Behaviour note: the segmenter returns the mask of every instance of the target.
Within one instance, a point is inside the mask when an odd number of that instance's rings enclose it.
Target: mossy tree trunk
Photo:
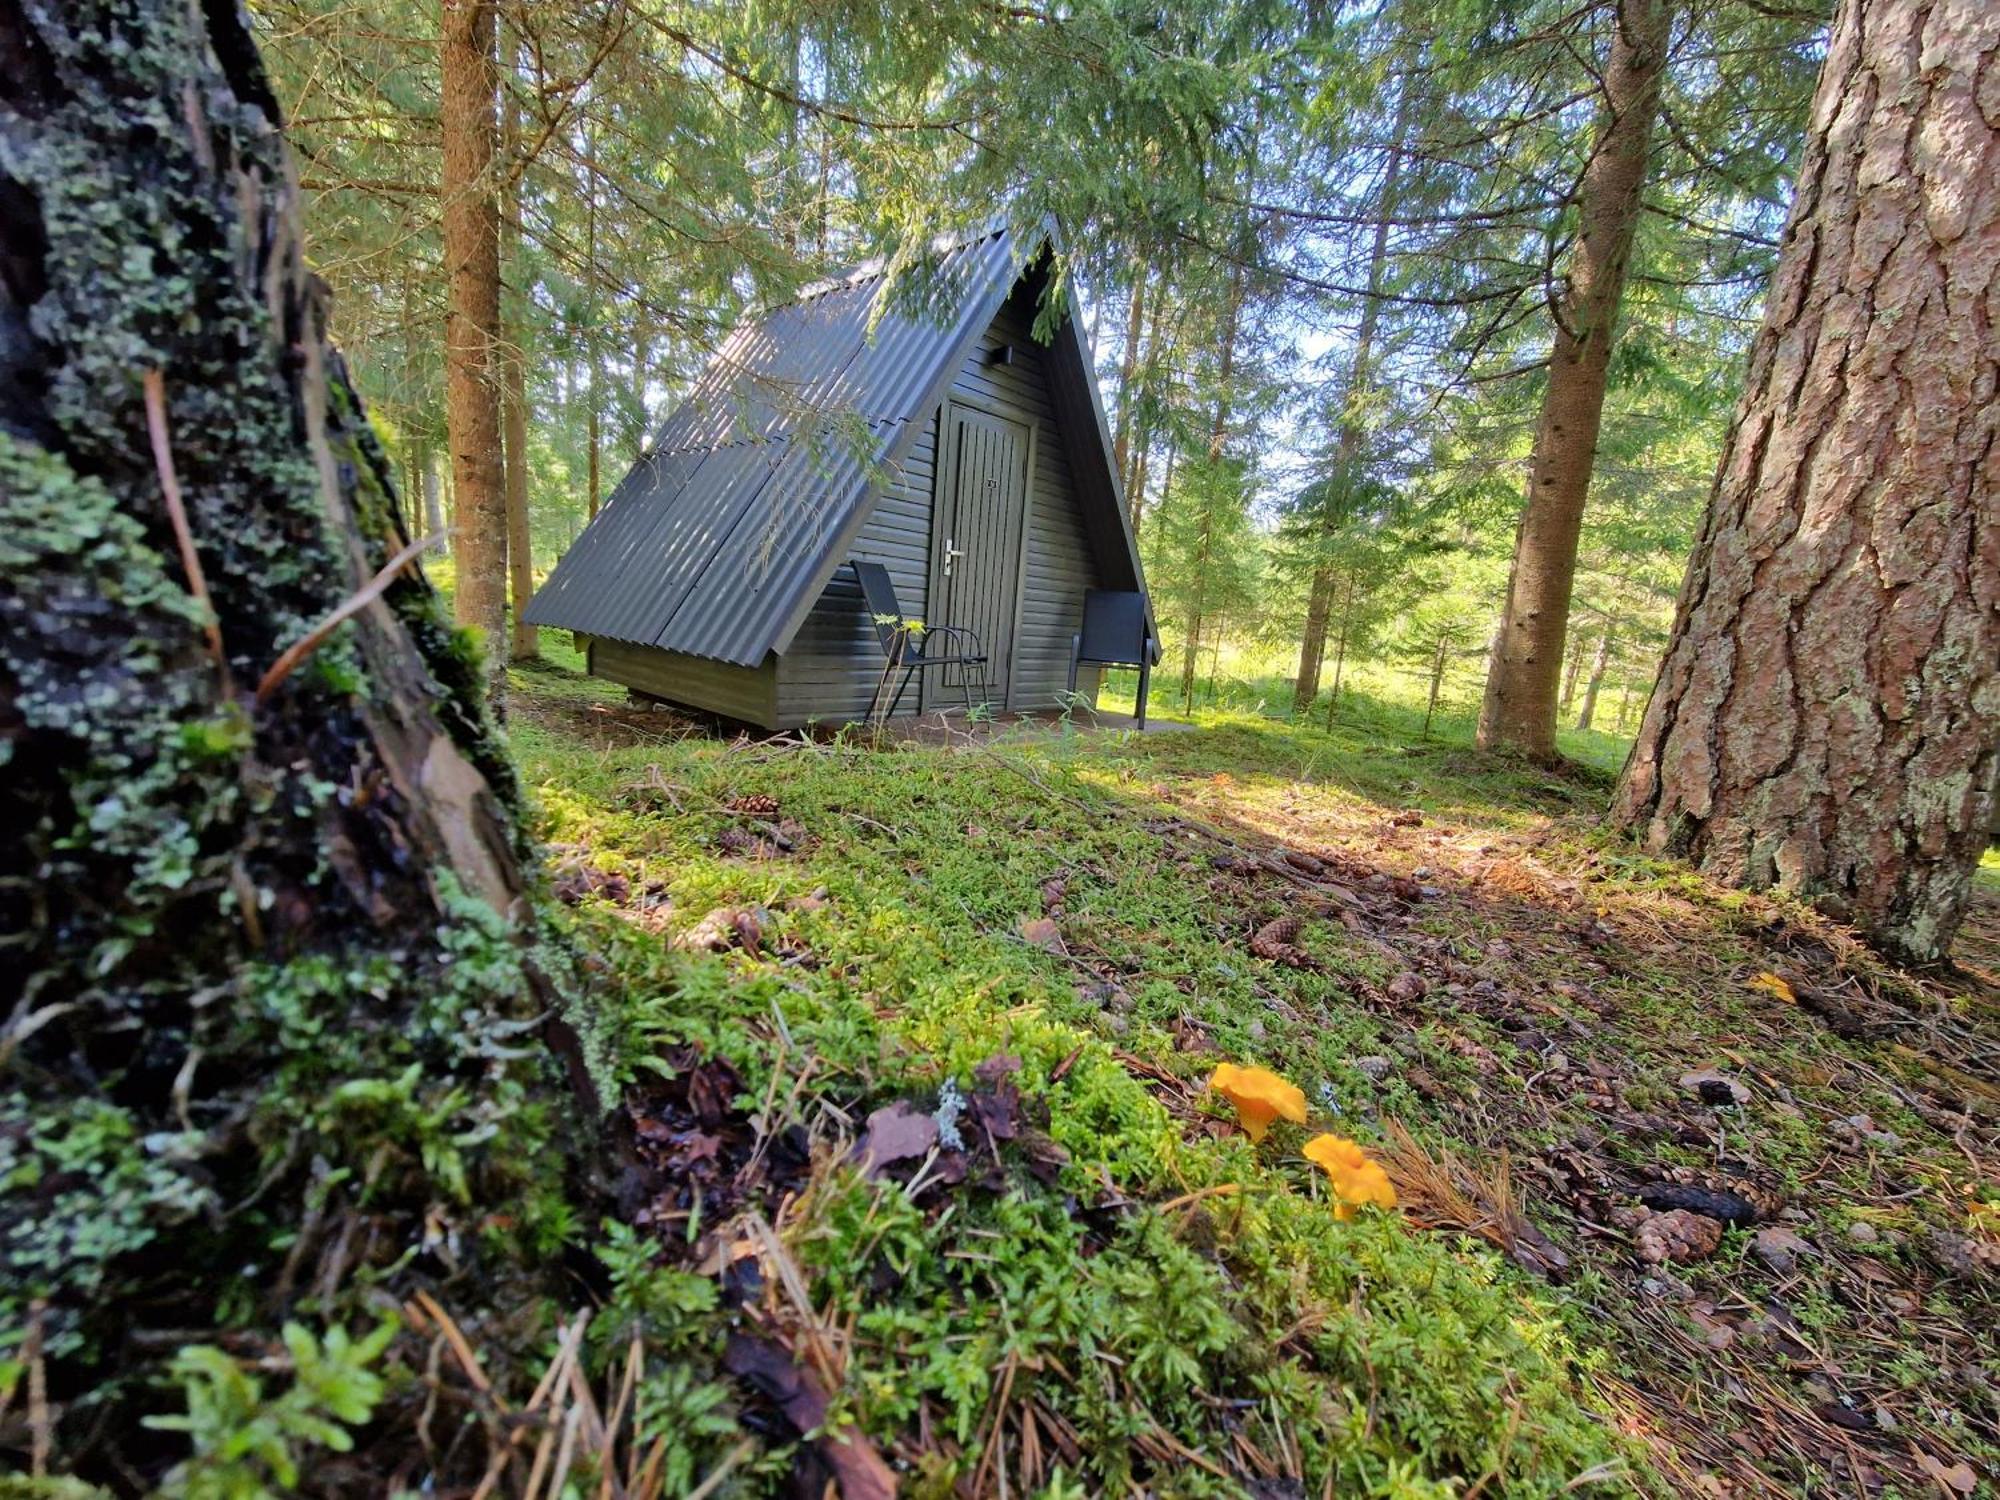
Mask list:
[[[27,1332],[48,1376],[54,1465],[135,1490],[185,1452],[136,1417],[182,1404],[160,1373],[181,1342],[212,1342],[254,1360],[283,1319],[360,1328],[422,1284],[478,1329],[510,1298],[534,1216],[530,1191],[561,1193],[564,1086],[536,1035],[549,998],[528,957],[536,936],[514,778],[487,714],[483,675],[418,571],[407,567],[302,657],[296,650],[405,548],[387,460],[324,333],[326,308],[301,256],[297,193],[269,87],[236,7],[171,0],[74,0],[68,5],[0,3],[0,817],[0,1263],[0,1357]],[[309,1478],[321,1493],[383,1488],[329,1462]]]
[[[1848,0],[1835,18],[1795,200],[1746,382],[1683,588],[1671,641],[1619,791],[1616,813],[1656,847],[1687,855],[1713,876],[1749,888],[1780,886],[1814,897],[1898,957],[1929,962],[1946,954],[1992,822],[2000,741],[2000,334],[1990,313],[2000,242],[2000,11],[1990,5]]]

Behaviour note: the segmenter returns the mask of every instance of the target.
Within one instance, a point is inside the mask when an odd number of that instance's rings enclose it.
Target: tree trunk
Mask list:
[[[448,538],[448,534],[436,461],[430,442],[426,440],[418,448],[416,461],[424,514],[426,535]],[[447,550],[442,540],[439,545],[439,551]]]
[[[523,616],[535,589],[529,511],[527,402],[525,388],[527,320],[526,268],[523,259],[518,155],[520,148],[519,107],[512,87],[507,87],[505,108],[506,166],[509,174],[503,216],[507,262],[514,289],[508,300],[506,339],[502,346],[506,532],[510,603],[508,657],[512,662],[538,659],[538,632]]]
[[[1336,643],[1334,677],[1331,689],[1327,718],[1327,729],[1330,734],[1335,721],[1341,692],[1355,587],[1351,574],[1346,582],[1341,609]]]
[[[1592,726],[1601,687],[1607,669],[1612,639],[1612,632],[1607,628],[1599,636],[1590,674],[1585,689],[1583,701],[1576,722],[1576,730],[1588,731]]]
[[[0,1054],[0,1107],[13,1167],[0,1207],[0,1308],[44,1353],[50,1468],[137,1493],[189,1451],[185,1439],[138,1421],[181,1401],[166,1366],[182,1342],[219,1344],[246,1361],[275,1355],[283,1321],[363,1331],[422,1284],[445,1289],[467,1324],[495,1330],[519,1251],[490,1227],[522,1212],[527,1189],[561,1179],[540,1049],[522,1043],[554,999],[526,966],[537,935],[524,884],[516,786],[477,672],[454,647],[450,621],[407,554],[389,463],[325,334],[325,287],[306,271],[278,112],[240,7],[166,0],[0,8],[0,203],[0,762],[1,1013],[15,1018]],[[397,1392],[361,1439],[405,1444],[421,1407],[422,1343],[388,1353]],[[342,1479],[362,1453],[330,1458],[308,1486],[319,1493],[379,1492],[388,1473]]]
[[[1220,462],[1226,452],[1232,413],[1234,370],[1245,290],[1243,268],[1238,264],[1230,270],[1217,372],[1215,404],[1207,453],[1211,466]],[[1214,494],[1205,507],[1195,560],[1197,583],[1184,650],[1182,694],[1184,703],[1191,704],[1205,615],[1208,574],[1214,558]]]
[[[1143,522],[1152,448],[1156,434],[1151,422],[1139,422],[1135,413],[1136,449],[1131,458],[1129,469],[1121,470],[1121,480],[1124,484],[1131,527],[1136,538]],[[1163,282],[1154,288],[1140,367],[1135,376],[1135,389],[1144,387],[1152,380],[1161,348],[1163,308],[1169,299]]]
[[[1426,709],[1421,738],[1428,739],[1446,668],[1450,641],[1452,637],[1449,631],[1441,630],[1436,641],[1431,668]]]
[[[1562,692],[1559,707],[1561,712],[1567,712],[1574,701],[1578,681],[1581,676],[1586,646],[1586,638],[1579,633],[1572,637],[1567,652],[1567,666],[1564,673]]]
[[[1386,269],[1390,223],[1395,216],[1401,170],[1411,118],[1410,89],[1406,81],[1398,99],[1391,144],[1386,159],[1370,251],[1367,288],[1357,329],[1355,348],[1341,402],[1341,415],[1332,468],[1341,494],[1325,508],[1316,531],[1321,555],[1315,560],[1293,694],[1295,713],[1303,713],[1316,697],[1324,653],[1327,623],[1338,573],[1329,552],[1342,527],[1352,519],[1350,500],[1357,479],[1369,418],[1365,408],[1372,379],[1373,349],[1381,304],[1379,296]]]
[[[1130,525],[1135,539],[1139,536],[1145,513],[1145,498],[1151,442],[1151,433],[1142,433],[1131,467],[1131,481],[1127,489],[1127,498]]]
[[[506,518],[501,420],[499,226],[493,167],[496,132],[495,8],[492,0],[460,0],[442,10],[441,99],[443,241],[448,290],[445,358],[447,425],[457,500],[456,614],[459,621],[484,633],[488,666],[496,671],[503,658],[506,593]]]
[[[1593,151],[1579,188],[1580,225],[1566,290],[1552,309],[1555,325],[1551,358],[1503,613],[1491,657],[1477,738],[1481,749],[1515,751],[1542,760],[1554,760],[1558,685],[1583,512],[1594,463],[1613,341],[1634,233],[1641,213],[1650,133],[1658,107],[1671,9],[1666,0],[1619,0]]]
[[[1753,889],[1777,886],[1814,898],[1898,958],[1927,963],[1945,955],[1993,819],[2000,710],[2000,324],[1982,316],[2000,260],[2000,125],[1991,90],[2000,73],[2000,11],[1991,6],[1847,1],[1836,18],[1816,98],[1793,214],[1657,684],[1619,790],[1615,812],[1657,848],[1685,854],[1716,879]]]
[[[1118,412],[1114,448],[1115,470],[1122,480],[1128,475],[1133,423],[1132,409],[1136,392],[1144,314],[1147,269],[1144,261],[1134,256],[1133,284],[1129,302],[1125,346],[1120,373]]]
[[[595,126],[586,125],[586,149],[585,158],[587,181],[586,226],[586,273],[588,288],[585,341],[588,380],[587,409],[587,515],[594,520],[601,506],[601,410],[603,379],[601,365],[599,318],[597,209],[598,183]]]

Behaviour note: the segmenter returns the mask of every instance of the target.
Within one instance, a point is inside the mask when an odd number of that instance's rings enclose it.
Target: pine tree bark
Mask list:
[[[525,385],[527,322],[519,166],[515,159],[520,149],[519,106],[512,87],[505,88],[504,133],[508,179],[502,216],[507,266],[515,285],[506,302],[506,338],[501,348],[507,567],[509,583],[508,660],[529,661],[539,658],[538,630],[525,622],[524,613],[535,589],[529,511],[527,403]]]
[[[1650,136],[1659,103],[1672,12],[1665,0],[1619,0],[1608,57],[1596,136],[1579,189],[1579,230],[1564,292],[1552,308],[1555,324],[1551,357],[1503,612],[1491,656],[1476,741],[1482,749],[1512,751],[1543,760],[1555,759],[1557,696],[1583,514],[1594,463],[1614,337],[1631,248],[1642,209]]]
[[[496,672],[503,659],[507,582],[507,527],[502,426],[499,218],[494,163],[497,133],[496,8],[493,0],[459,0],[442,11],[441,101],[443,249],[448,291],[445,350],[447,430],[456,495],[456,616],[484,634],[488,666]]]
[[[1379,296],[1387,267],[1388,235],[1398,202],[1401,172],[1411,119],[1410,88],[1406,82],[1399,96],[1371,242],[1367,284],[1341,404],[1341,414],[1332,467],[1341,495],[1325,507],[1315,529],[1320,550],[1311,579],[1293,695],[1294,713],[1304,713],[1317,696],[1329,616],[1339,575],[1334,561],[1328,554],[1343,525],[1351,518],[1350,496],[1359,477],[1368,419],[1365,404],[1373,376],[1374,344],[1381,305]]]
[[[1747,888],[1782,887],[1816,899],[1898,958],[1925,963],[1945,956],[1994,815],[2000,700],[2000,324],[1988,315],[2000,250],[2000,11],[1989,5],[1845,0],[1831,32],[1792,213],[1746,381],[1682,591],[1669,648],[1619,790],[1615,812],[1654,848],[1685,854],[1713,877]]]
[[[514,1252],[486,1229],[531,1185],[562,1179],[542,1050],[526,1042],[554,998],[528,961],[538,944],[514,779],[477,674],[407,550],[390,464],[326,335],[325,288],[306,271],[277,107],[239,7],[168,0],[75,0],[0,10],[0,729],[0,920],[9,960],[0,970],[0,1109],[14,1166],[0,1205],[0,1319],[31,1331],[45,1353],[52,1468],[136,1494],[188,1450],[138,1418],[159,1411],[176,1345],[214,1342],[251,1361],[273,1351],[284,1320],[362,1330],[420,1285],[444,1287],[468,1324],[508,1303]],[[415,1339],[385,1356],[398,1391],[361,1440],[414,1430],[425,1349]],[[309,1493],[376,1493],[388,1480],[360,1452],[327,1458],[301,1485]],[[346,1085],[393,1092],[401,1104],[343,1103]],[[434,1138],[394,1125],[404,1107]]]

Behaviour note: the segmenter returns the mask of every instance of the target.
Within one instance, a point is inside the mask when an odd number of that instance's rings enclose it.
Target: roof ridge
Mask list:
[[[803,285],[789,302],[775,304],[756,316],[761,316],[838,291],[851,289],[880,278],[886,273],[891,254],[880,252],[844,270]],[[972,247],[989,238],[1010,236],[1015,228],[1008,216],[1002,213],[991,216],[980,225],[957,231],[945,231],[933,237],[926,248],[931,254],[941,256]]]

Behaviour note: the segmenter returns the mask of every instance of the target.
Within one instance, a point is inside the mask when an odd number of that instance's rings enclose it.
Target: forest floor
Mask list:
[[[715,738],[556,664],[515,673],[511,728],[561,894],[598,957],[586,1030],[651,1170],[628,1189],[612,1284],[696,1370],[648,1409],[683,1492],[759,1493],[802,1465],[857,1496],[881,1493],[892,1462],[912,1495],[1988,1494],[2000,1457],[2000,872],[1984,871],[1955,978],[1906,977],[1794,904],[1733,893],[1637,852],[1598,825],[1608,774],[1497,767],[1366,710],[1329,732],[1218,714],[1195,733],[1142,736],[1045,731],[964,747]],[[1315,1129],[1352,1137],[1386,1166],[1400,1206],[1339,1219],[1291,1124],[1253,1144],[1206,1080],[1221,1061],[1267,1066],[1304,1089]]]

